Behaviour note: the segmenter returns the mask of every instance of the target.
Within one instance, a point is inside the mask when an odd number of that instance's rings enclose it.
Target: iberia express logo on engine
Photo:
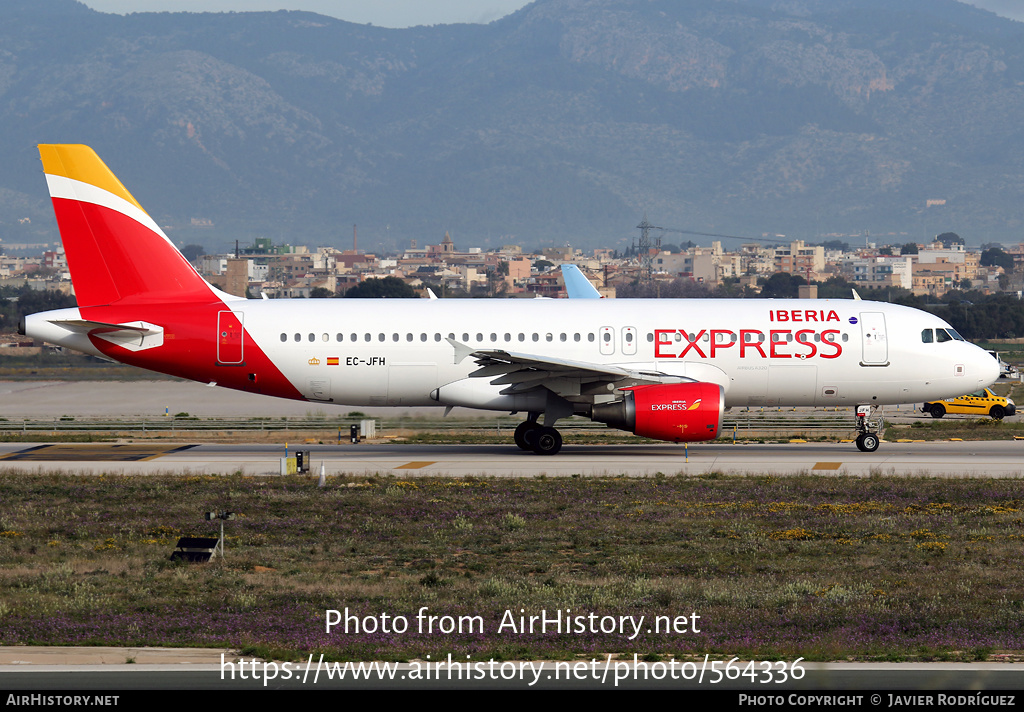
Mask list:
[[[651,409],[653,411],[679,411],[694,410],[699,408],[701,403],[701,399],[697,399],[692,405],[687,405],[687,401],[674,401],[670,403],[658,403],[652,404]]]

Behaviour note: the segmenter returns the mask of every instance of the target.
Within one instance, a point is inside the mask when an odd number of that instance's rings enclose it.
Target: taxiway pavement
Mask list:
[[[860,453],[852,443],[732,444],[725,442],[683,445],[566,445],[557,456],[543,457],[518,450],[514,445],[430,445],[368,443],[335,445],[290,445],[288,454],[294,455],[296,448],[309,451],[312,477],[323,467],[326,475],[465,476],[529,477],[534,476],[628,476],[726,474],[814,474],[868,476],[1018,477],[1024,475],[1024,441],[915,442],[911,443],[883,443],[876,453]],[[197,444],[149,441],[132,443],[50,444],[7,443],[0,446],[0,471],[61,471],[88,474],[216,474],[279,475],[285,444]]]

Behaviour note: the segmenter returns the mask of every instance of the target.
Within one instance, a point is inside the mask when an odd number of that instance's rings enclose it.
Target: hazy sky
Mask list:
[[[472,23],[487,23],[506,15],[527,4],[527,0],[294,0],[290,2],[283,0],[83,0],[85,4],[98,11],[117,13],[152,11],[247,11],[306,10],[358,23],[367,23],[387,27],[398,27],[465,22]],[[1024,21],[1024,2],[1020,0],[969,0],[969,3],[1017,20]]]

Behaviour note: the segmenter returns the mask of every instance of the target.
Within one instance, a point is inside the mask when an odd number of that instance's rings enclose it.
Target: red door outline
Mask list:
[[[243,363],[244,355],[244,341],[243,312],[222,311],[218,312],[217,336],[217,365],[238,365]]]

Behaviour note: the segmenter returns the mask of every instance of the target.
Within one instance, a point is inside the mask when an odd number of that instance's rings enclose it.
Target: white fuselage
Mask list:
[[[466,378],[477,367],[471,357],[458,361],[450,338],[475,350],[496,350],[605,365],[617,365],[720,383],[725,390],[727,405],[811,405],[908,403],[958,395],[989,385],[998,378],[998,364],[985,351],[964,340],[924,340],[924,329],[950,329],[941,319],[919,310],[878,302],[841,300],[302,300],[228,302],[229,308],[242,312],[245,331],[308,399],[352,405],[446,405],[430,399],[434,389]]]

